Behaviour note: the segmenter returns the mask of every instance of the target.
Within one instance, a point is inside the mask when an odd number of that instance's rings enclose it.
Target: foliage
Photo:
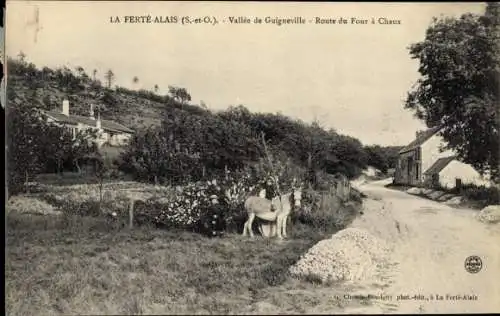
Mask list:
[[[495,186],[490,186],[488,187],[481,185],[480,186],[472,184],[465,184],[460,188],[447,189],[445,188],[438,188],[441,190],[450,193],[454,194],[458,194],[465,197],[469,201],[478,204],[475,206],[484,207],[490,205],[496,205],[500,204],[500,189]]]
[[[139,132],[134,136],[126,152],[122,155],[120,169],[135,175],[139,180],[155,181],[155,177],[162,183],[184,183],[190,181],[197,181],[221,173],[226,167],[233,171],[243,167],[248,161],[255,161],[258,153],[258,145],[255,139],[251,137],[251,130],[236,122],[227,122],[210,116],[206,117],[202,116],[188,115],[184,113],[179,115],[167,115],[162,128],[151,128],[145,131]]]
[[[104,90],[104,92],[101,98],[101,101],[105,104],[109,106],[114,106],[118,104],[118,101],[112,92],[113,91],[108,90]]]
[[[113,81],[114,83],[115,76],[114,72],[110,69],[105,73],[105,78],[107,87],[109,90],[112,86]]]
[[[190,101],[191,101],[191,96],[187,91],[185,88],[173,87],[175,86],[169,86],[168,89],[170,96],[182,104],[184,104]]]
[[[387,146],[385,147],[377,145],[371,146],[365,146],[365,150],[367,154],[367,164],[379,170],[384,174],[387,173],[388,169],[396,167],[398,157],[398,153],[401,147],[397,146]]]
[[[178,183],[187,179],[186,175],[194,175],[195,172],[201,170],[198,156],[184,150],[176,143],[174,139],[165,137],[160,133],[158,128],[151,128],[144,131],[140,131],[133,136],[129,145],[126,150],[121,156],[119,163],[119,169],[135,176],[138,180],[161,183]]]
[[[467,185],[462,188],[462,194],[468,199],[474,201],[478,201],[482,202],[484,206],[491,205],[496,205],[500,204],[500,191],[497,187],[493,186],[489,187],[481,186]]]
[[[7,124],[8,134],[8,148],[7,152],[9,176],[9,188],[10,194],[16,194],[23,191],[25,182],[31,180],[34,175],[44,170],[52,164],[56,164],[56,171],[60,173],[64,161],[71,161],[79,168],[78,162],[87,156],[96,152],[98,147],[91,141],[93,132],[87,131],[82,131],[73,136],[69,131],[64,128],[47,123],[39,111],[26,107],[9,107]]]
[[[160,226],[181,228],[188,229],[195,229],[201,224],[200,221],[211,207],[211,196],[215,195],[223,209],[225,221],[231,227],[235,227],[234,221],[240,219],[239,213],[242,209],[244,201],[253,190],[254,186],[250,185],[250,176],[244,176],[240,174],[238,177],[230,177],[205,181],[193,182],[183,186],[178,186],[176,190],[176,194],[167,199],[163,199],[151,198],[143,202],[138,202],[137,207],[137,213],[143,222],[153,223]]]
[[[338,134],[333,130],[326,131],[317,124],[307,124],[299,120],[293,120],[281,114],[250,113],[247,109],[242,106],[230,108],[218,115],[230,120],[238,120],[250,126],[256,135],[263,133],[269,146],[273,152],[282,152],[295,163],[309,170],[311,174],[320,169],[332,174],[339,172],[343,173],[350,177],[356,177],[365,166],[366,162],[365,154],[361,144],[358,140],[348,136]],[[310,178],[309,182],[314,182],[314,178]]]
[[[333,192],[327,191],[317,191],[310,189],[304,192],[303,197],[303,206],[299,211],[291,213],[291,219],[295,224],[300,223],[314,228],[320,231],[328,231],[332,229],[343,229],[345,224],[351,221],[357,214],[357,206],[344,205],[339,198]],[[357,197],[353,196],[351,200],[354,205],[362,203],[360,200],[356,201]]]
[[[32,175],[40,171],[43,166],[43,156],[40,154],[42,149],[38,141],[44,130],[38,113],[29,109],[23,108],[9,108],[8,113],[7,128],[8,132],[7,137],[7,154],[8,184],[9,194],[11,195],[19,193],[23,191],[25,181]]]
[[[454,149],[463,161],[471,164],[481,171],[491,171],[493,175],[498,175],[499,157],[499,136],[498,129],[500,121],[497,112],[499,102],[500,72],[500,31],[499,3],[488,3],[484,15],[465,14],[458,18],[435,18],[426,33],[425,41],[413,44],[410,48],[411,57],[420,61],[419,71],[423,77],[417,81],[416,88],[409,93],[405,106],[414,111],[417,117],[425,121],[428,126],[443,126],[442,135],[449,147]]]
[[[107,198],[103,198],[103,190],[100,184],[96,186],[82,185],[77,185],[67,186],[65,190],[56,190],[55,188],[51,188],[48,192],[44,192],[40,197],[42,200],[57,208],[66,215],[91,216],[99,216],[115,212],[118,214],[124,214],[124,210],[126,210],[128,206],[128,200],[126,196],[112,191],[106,191],[111,195]]]
[[[362,144],[356,139],[316,127],[309,127],[305,124],[280,115],[252,114],[243,107],[233,108],[213,115],[206,113],[198,115],[182,112],[166,114],[161,128],[153,128],[136,134],[123,158],[122,170],[137,175],[137,179],[152,181],[154,177],[175,183],[183,183],[182,175],[194,181],[224,173],[226,169],[234,171],[250,166],[260,165],[264,170],[268,164],[262,160],[264,156],[262,134],[273,157],[290,167],[295,166],[295,171],[302,179],[307,168],[313,171],[325,170],[330,173],[343,173],[350,177],[356,177],[366,164],[366,156]],[[269,174],[271,170],[262,171]]]
[[[48,215],[57,214],[52,205],[42,200],[31,197],[25,196],[17,196],[10,199],[6,204],[6,208],[7,212],[15,212],[27,214],[33,214]]]

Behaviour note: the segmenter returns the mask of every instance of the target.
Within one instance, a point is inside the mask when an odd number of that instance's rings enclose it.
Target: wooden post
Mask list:
[[[26,169],[25,174],[25,189],[26,193],[29,193],[29,179],[28,172]]]
[[[134,206],[134,199],[130,199],[129,212],[129,228],[131,229],[133,228]]]

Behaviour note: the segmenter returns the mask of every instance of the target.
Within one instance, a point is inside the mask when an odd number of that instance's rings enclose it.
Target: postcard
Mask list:
[[[177,1],[7,1],[1,35],[3,64],[2,101],[6,116],[6,309],[9,315],[290,314],[500,313],[499,98],[499,40],[500,6],[496,3],[457,2],[437,3],[380,3]]]

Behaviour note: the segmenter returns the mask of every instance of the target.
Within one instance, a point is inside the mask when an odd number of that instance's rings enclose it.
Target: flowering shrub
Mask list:
[[[136,203],[136,220],[141,223],[152,223],[158,226],[196,229],[208,223],[202,222],[211,216],[206,216],[211,208],[211,196],[215,195],[220,205],[227,228],[232,229],[238,229],[247,217],[244,208],[244,202],[250,195],[258,193],[259,185],[259,180],[266,179],[258,169],[235,172],[228,172],[224,175],[211,181],[201,181],[177,187],[173,195],[165,199],[152,198]],[[292,177],[282,172],[279,180],[283,185],[283,193],[291,188]]]

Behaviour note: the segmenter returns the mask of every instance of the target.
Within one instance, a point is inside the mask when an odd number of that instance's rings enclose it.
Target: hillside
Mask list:
[[[112,89],[105,88],[99,81],[90,79],[88,75],[83,72],[78,74],[65,67],[53,70],[48,68],[38,69],[32,64],[11,59],[8,62],[8,99],[11,106],[27,105],[31,107],[37,107],[48,110],[61,110],[62,101],[66,96],[70,102],[70,110],[72,114],[87,115],[91,104],[101,109],[102,118],[116,121],[136,130],[151,126],[159,126],[161,122],[161,117],[167,112],[175,113],[181,109],[188,112],[199,114],[207,111],[195,105],[183,104],[169,96],[161,96],[149,91],[135,91],[119,87]]]

